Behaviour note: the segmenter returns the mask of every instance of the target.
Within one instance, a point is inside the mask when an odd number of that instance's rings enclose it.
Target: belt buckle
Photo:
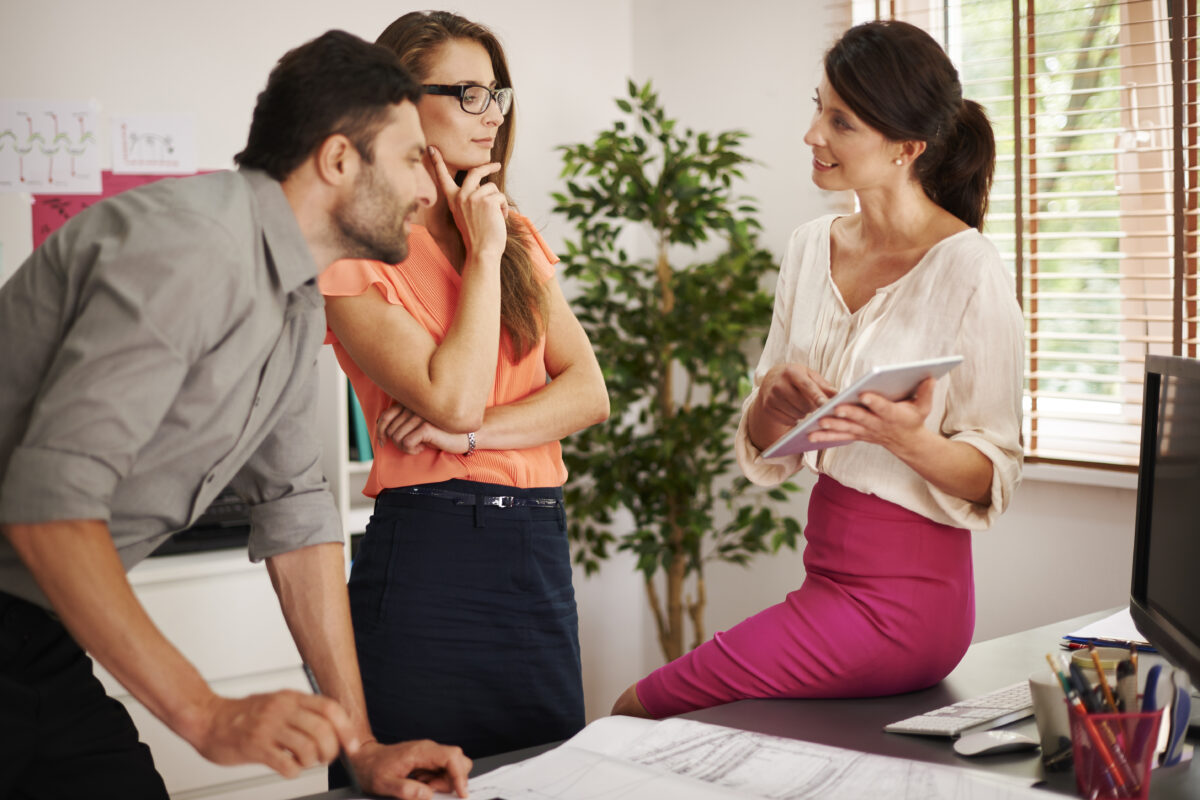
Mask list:
[[[495,496],[486,498],[485,504],[488,505],[500,508],[510,508],[515,506],[515,498],[508,496]]]

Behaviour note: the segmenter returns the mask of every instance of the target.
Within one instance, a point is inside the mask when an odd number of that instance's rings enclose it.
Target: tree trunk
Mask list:
[[[667,504],[668,517],[664,522],[664,528],[669,531],[667,548],[671,555],[670,563],[666,570],[666,605],[664,618],[659,627],[660,646],[667,661],[673,660],[683,654],[683,583],[687,564],[682,554],[683,532],[679,525],[679,497],[670,497]],[[659,411],[664,422],[673,416],[675,400],[672,370],[673,354],[671,346],[667,343],[660,354]],[[660,313],[664,318],[673,311],[675,300],[672,285],[672,272],[667,255],[667,240],[664,236],[659,239],[656,270],[660,293]]]

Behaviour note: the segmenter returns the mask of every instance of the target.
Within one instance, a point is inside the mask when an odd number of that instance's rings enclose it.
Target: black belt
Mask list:
[[[451,501],[460,506],[475,506],[479,505],[503,508],[522,507],[533,507],[554,508],[560,506],[560,501],[555,498],[492,496],[415,486],[389,488],[385,492],[427,497]]]

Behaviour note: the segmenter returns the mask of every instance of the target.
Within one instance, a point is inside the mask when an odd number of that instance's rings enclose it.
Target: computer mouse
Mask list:
[[[967,734],[956,740],[953,746],[955,751],[962,756],[971,757],[1011,752],[1035,748],[1039,746],[1039,741],[1026,735],[1009,730],[997,729]]]

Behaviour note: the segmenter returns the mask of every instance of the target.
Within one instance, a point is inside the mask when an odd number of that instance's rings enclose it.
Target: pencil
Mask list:
[[[1098,674],[1098,680],[1102,690],[1106,702],[1113,713],[1117,713],[1117,706],[1116,701],[1111,691],[1097,651],[1094,645],[1089,645],[1088,649]]]

